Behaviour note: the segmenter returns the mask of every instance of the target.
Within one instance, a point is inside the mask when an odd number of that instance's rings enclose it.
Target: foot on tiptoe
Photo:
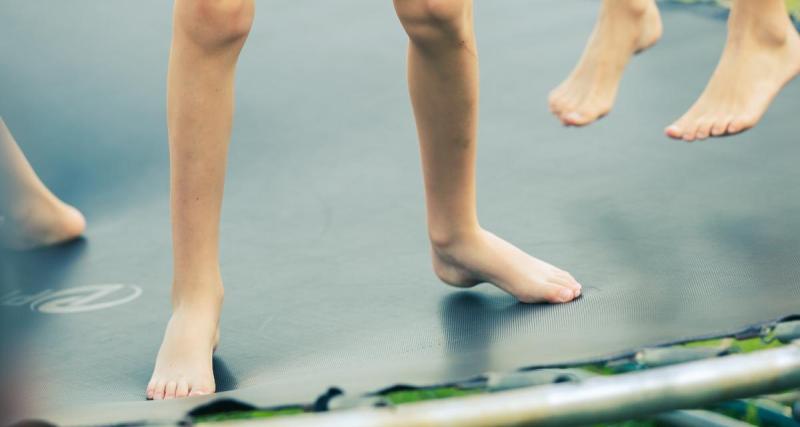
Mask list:
[[[664,130],[667,136],[689,142],[715,136],[720,136],[739,133],[752,127],[760,120],[771,102],[785,84],[800,73],[800,37],[787,16],[780,16],[779,21],[772,25],[752,25],[744,21],[751,19],[752,14],[732,14],[729,21],[728,41],[716,69],[702,94],[685,114]]]
[[[576,126],[586,125],[606,115],[612,108],[624,69],[631,56],[653,45],[660,38],[662,31],[661,19],[654,0],[607,0],[602,5],[600,15],[580,60],[566,80],[553,90],[549,96],[549,105],[551,110],[565,125]]]

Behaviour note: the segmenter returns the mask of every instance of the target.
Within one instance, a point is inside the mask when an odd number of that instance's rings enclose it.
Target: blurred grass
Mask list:
[[[779,341],[774,341],[766,343],[759,337],[741,340],[735,340],[735,346],[739,353],[747,353],[759,350],[778,347],[782,345]],[[722,344],[722,339],[715,339],[711,340],[696,341],[684,344],[687,347],[716,347]]]
[[[795,20],[795,21],[800,22],[800,0],[786,0],[787,7],[790,13]]]
[[[787,9],[794,20],[796,24],[800,25],[800,0],[785,0],[786,5]],[[730,7],[731,0],[671,0],[680,3],[690,4],[701,3],[710,3],[718,5],[726,8]]]
[[[406,390],[391,393],[385,396],[386,400],[396,405],[421,401],[472,395],[484,392],[479,389],[468,389],[452,387],[416,390]]]
[[[233,421],[246,420],[261,419],[299,414],[306,412],[304,408],[300,407],[290,407],[292,408],[287,408],[271,410],[268,409],[264,410],[244,411],[228,412],[217,414],[200,416],[193,419],[193,424],[206,423],[215,423],[227,421]]]

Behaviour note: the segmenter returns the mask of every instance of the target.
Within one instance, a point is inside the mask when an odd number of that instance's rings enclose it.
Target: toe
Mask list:
[[[561,110],[562,99],[561,94],[560,88],[557,88],[550,92],[548,99],[548,105],[551,112],[557,115]]]
[[[532,282],[520,292],[513,292],[514,296],[522,303],[540,303],[544,302],[555,303],[560,303],[567,302],[574,298],[574,291],[566,287],[549,280],[542,282]]]
[[[730,116],[722,116],[715,121],[711,128],[711,136],[720,136],[725,134],[728,128],[729,124],[731,120]]]
[[[180,398],[187,397],[189,394],[189,385],[187,381],[186,380],[182,380],[180,381],[179,381],[176,389],[175,396],[176,398]]]
[[[568,287],[560,284],[554,281],[547,281],[539,290],[538,295],[531,299],[537,302],[542,300],[547,302],[556,304],[569,302],[576,297],[576,292]]]
[[[562,120],[566,125],[573,126],[584,126],[594,121],[598,115],[597,109],[591,101],[585,100],[584,101],[574,106],[562,116]]]
[[[702,140],[708,138],[710,135],[712,125],[714,121],[708,118],[704,118],[698,121],[697,129],[695,135],[695,139]]]
[[[697,114],[690,110],[684,114],[664,130],[668,137],[676,139],[680,139],[687,141],[693,140],[696,130],[696,120]]]
[[[579,285],[573,280],[567,278],[563,278],[557,277],[552,280],[552,282],[564,288],[569,290],[571,293],[568,300],[573,299],[577,297],[581,294],[581,289]],[[562,297],[563,298],[566,294],[563,294]]]
[[[558,115],[562,113],[564,109],[568,107],[570,98],[570,94],[564,84],[562,84],[557,87],[551,91],[548,97],[548,102],[550,109],[553,114]]]
[[[147,386],[146,391],[146,397],[148,400],[152,400],[154,395],[155,385],[156,385],[155,380],[151,379]]]
[[[174,399],[176,394],[177,385],[177,381],[172,381],[168,382],[165,388],[164,399]]]
[[[576,291],[566,286],[555,285],[554,287],[555,289],[548,294],[547,301],[554,303],[563,303],[568,302],[576,298]]]
[[[728,126],[727,130],[727,134],[735,134],[739,132],[740,132],[743,127],[742,122],[738,119],[733,119]]]
[[[583,105],[575,111],[571,113],[569,117],[566,117],[566,121],[573,126],[585,126],[595,121],[609,112],[609,108],[602,108],[591,104],[589,105]]]
[[[580,290],[582,286],[571,274],[563,270],[559,270],[556,274],[556,279],[557,277],[559,283],[572,289],[576,291]]]
[[[581,113],[576,111],[572,111],[562,116],[562,121],[565,125],[572,126],[581,126],[587,123],[588,119]]]
[[[686,124],[682,126],[684,130],[682,137],[683,141],[691,142],[695,140],[696,138],[698,127],[698,123],[697,119],[687,120]]]
[[[572,109],[566,109],[562,111],[558,114],[558,118],[564,126],[572,126],[572,120],[576,117],[574,117],[576,113],[574,113]]]
[[[750,128],[755,124],[755,120],[749,116],[738,116],[732,119],[728,127],[728,134],[734,134],[742,132]]]
[[[682,136],[682,140],[688,142],[692,142],[696,139],[697,125],[693,123],[686,127],[684,132]]]
[[[86,220],[83,214],[77,209],[71,206],[68,206],[70,213],[71,218],[70,223],[70,227],[69,234],[76,237],[84,233],[86,226]]]
[[[205,386],[192,386],[190,389],[188,396],[200,396],[207,395],[213,393],[213,390],[209,390],[209,388]]]
[[[163,400],[165,395],[165,389],[166,385],[164,381],[157,381],[155,386],[154,388],[152,400]]]
[[[685,124],[683,121],[683,117],[665,128],[665,134],[669,137],[675,139],[682,139],[684,132],[684,128]]]
[[[568,126],[572,124],[570,124],[570,120],[577,111],[578,101],[570,97],[566,96],[562,101],[562,103],[558,115],[563,124]]]

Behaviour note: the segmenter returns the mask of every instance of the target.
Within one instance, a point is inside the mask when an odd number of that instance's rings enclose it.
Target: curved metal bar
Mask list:
[[[682,408],[693,408],[727,400],[776,392],[800,386],[800,341],[783,347],[746,354],[734,355],[607,377],[595,377],[579,383],[565,383],[473,396],[409,404],[390,408],[370,408],[256,421],[260,426],[291,427],[312,425],[319,427],[354,427],[367,426],[390,427],[443,426],[565,426],[631,419]],[[237,425],[248,425],[239,421]]]

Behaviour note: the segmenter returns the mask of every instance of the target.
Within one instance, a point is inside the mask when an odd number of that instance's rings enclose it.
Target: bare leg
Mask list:
[[[490,282],[525,302],[568,302],[580,294],[580,285],[566,272],[531,256],[480,227],[476,211],[475,168],[478,89],[477,55],[472,23],[472,5],[470,0],[394,0],[395,6],[402,23],[410,38],[408,57],[409,86],[419,135],[425,184],[429,233],[432,244],[433,267],[436,273],[445,283],[460,287],[470,287],[482,282]]]
[[[0,242],[3,246],[17,250],[25,250],[55,244],[74,239],[81,235],[85,228],[85,219],[77,209],[62,202],[43,184],[26,159],[3,120],[0,117]]]
[[[783,0],[733,0],[728,23],[728,37],[722,56],[706,88],[691,108],[665,131],[668,136],[687,141],[738,133],[755,126],[783,86],[800,73],[800,37],[791,23]]]
[[[597,23],[578,63],[566,80],[553,90],[549,97],[550,110],[566,125],[582,126],[590,123],[606,115],[612,108],[625,67],[632,55],[652,46],[661,36],[662,26],[655,0],[603,0]]]
[[[223,295],[223,289],[218,260],[218,235],[227,153],[232,124],[235,65],[250,28],[254,13],[254,2],[250,0],[176,0],[174,8],[174,29],[168,76],[168,119],[171,167],[171,201],[173,232],[174,274],[172,298],[173,309],[146,393],[149,399],[164,399],[212,393],[215,389],[212,367],[212,353],[218,341],[218,325]]]

